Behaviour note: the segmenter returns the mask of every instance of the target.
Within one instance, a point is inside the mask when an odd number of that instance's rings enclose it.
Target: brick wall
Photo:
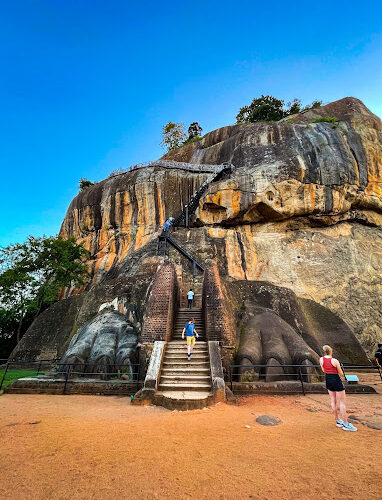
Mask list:
[[[141,339],[141,343],[150,343],[156,340],[169,340],[171,336],[174,320],[174,314],[178,296],[178,284],[174,265],[171,263],[167,263],[160,266],[155,276],[153,284],[150,292],[147,306],[144,318]]]
[[[225,344],[230,345],[234,345],[235,341],[235,333],[233,320],[229,314],[225,302],[226,294],[216,265],[206,267],[204,275],[203,290],[203,304],[205,320],[205,325],[207,340],[211,341],[216,340],[221,341]]]

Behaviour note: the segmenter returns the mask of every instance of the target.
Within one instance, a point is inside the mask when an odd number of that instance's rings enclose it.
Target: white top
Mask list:
[[[189,291],[187,294],[188,299],[192,300],[194,296],[194,292],[193,291]]]

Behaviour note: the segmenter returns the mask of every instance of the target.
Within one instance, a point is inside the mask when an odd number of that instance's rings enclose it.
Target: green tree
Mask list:
[[[178,124],[170,121],[165,125],[163,126],[162,131],[162,140],[160,144],[164,147],[169,151],[176,149],[180,147],[187,137],[184,130],[184,124],[182,123]]]
[[[311,109],[315,109],[322,106],[322,101],[318,100],[314,100],[310,106],[308,107]]]
[[[88,275],[84,262],[88,254],[82,245],[78,245],[74,238],[64,239],[60,237],[36,238],[31,236],[25,243],[13,245],[0,249],[0,308],[3,322],[13,322],[17,324],[16,335],[17,342],[19,341],[24,320],[28,316],[32,321],[40,312],[44,308],[58,300],[61,289],[72,285],[78,287],[84,284]]]
[[[285,112],[285,116],[286,116],[299,113],[301,110],[301,100],[295,98],[292,102],[288,102],[286,111]]]
[[[286,109],[284,106],[284,101],[268,95],[266,96],[263,95],[259,98],[255,98],[250,105],[242,107],[236,117],[237,123],[251,123],[261,121],[277,121],[287,116],[295,114],[310,109],[314,109],[322,105],[322,101],[316,100],[312,102],[312,104],[302,108],[301,100],[296,98],[292,101],[287,103]]]
[[[194,138],[196,137],[200,137],[203,129],[202,128],[199,124],[198,122],[192,122],[188,128],[188,132],[189,136],[188,138],[189,140]]]
[[[236,117],[237,123],[242,123],[247,122],[251,123],[261,121],[277,121],[285,116],[284,108],[284,101],[268,95],[266,96],[263,95],[259,98],[255,98],[249,106],[241,107]]]
[[[79,182],[79,190],[82,191],[83,191],[89,187],[95,184],[89,180],[85,178],[81,178]]]

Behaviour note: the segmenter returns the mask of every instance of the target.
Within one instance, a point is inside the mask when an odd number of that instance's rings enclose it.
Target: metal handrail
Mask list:
[[[100,372],[96,371],[92,372],[81,372],[73,371],[73,367],[84,366],[97,366],[93,363],[60,363],[58,368],[54,374],[57,375],[65,375],[64,380],[63,379],[64,385],[62,394],[66,393],[67,386],[70,381],[70,375],[72,374],[87,376],[101,376],[105,375],[109,377],[115,375],[124,375],[124,373],[104,372]],[[128,364],[114,364],[108,365],[112,368],[122,367],[127,369],[127,374],[132,376],[132,381],[136,382],[138,389],[140,374],[140,363]],[[37,360],[33,361],[24,361],[20,362],[16,361],[6,363],[4,372],[0,381],[0,390],[2,389],[6,376],[12,365],[16,366],[23,365],[31,365],[35,364],[38,365],[37,376],[38,376],[41,369],[42,360]],[[55,365],[60,360],[47,360],[45,361]],[[63,367],[67,367],[67,370],[63,371]]]
[[[229,374],[230,386],[231,392],[233,389],[233,376],[239,376],[243,374],[237,373],[233,373],[233,370],[239,368],[247,368],[251,369],[260,368],[294,368],[299,371],[296,373],[283,373],[282,376],[285,377],[291,376],[296,377],[298,375],[301,384],[302,392],[305,396],[304,378],[303,377],[307,375],[306,370],[312,368],[317,368],[321,369],[321,365],[313,364],[309,365],[285,364],[269,365],[271,364],[251,364],[249,365],[235,364],[229,366]],[[345,365],[341,364],[342,369],[345,377],[346,377],[345,370],[352,369],[361,369],[359,368],[367,369],[371,372],[377,370],[379,374],[382,382],[382,370],[378,366],[372,365]],[[326,373],[316,373],[316,376],[320,377],[324,377]],[[278,376],[275,373],[274,376]]]
[[[130,166],[126,168],[121,168],[117,170],[117,173],[111,173],[108,177],[109,179],[121,175],[123,175],[129,172],[144,168],[153,167],[158,167],[168,169],[179,169],[196,173],[213,173],[218,174],[230,165],[226,163],[220,164],[200,164],[183,162],[179,162],[172,160],[154,160],[156,161],[143,162]]]

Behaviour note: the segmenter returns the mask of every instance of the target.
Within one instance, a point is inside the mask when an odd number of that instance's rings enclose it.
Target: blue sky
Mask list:
[[[103,0],[7,0],[0,4],[0,162],[2,186],[0,245],[23,240],[29,235],[56,234],[71,200],[77,193],[80,176],[99,181],[115,169],[161,156],[161,126],[170,120],[187,124],[196,120],[203,126],[203,133],[234,122],[238,109],[260,94],[270,94],[288,101],[298,96],[306,104],[317,98],[327,102],[346,96],[357,96],[375,113],[382,117],[382,4],[380,0],[358,1],[312,1],[276,2],[211,0],[207,2]]]

